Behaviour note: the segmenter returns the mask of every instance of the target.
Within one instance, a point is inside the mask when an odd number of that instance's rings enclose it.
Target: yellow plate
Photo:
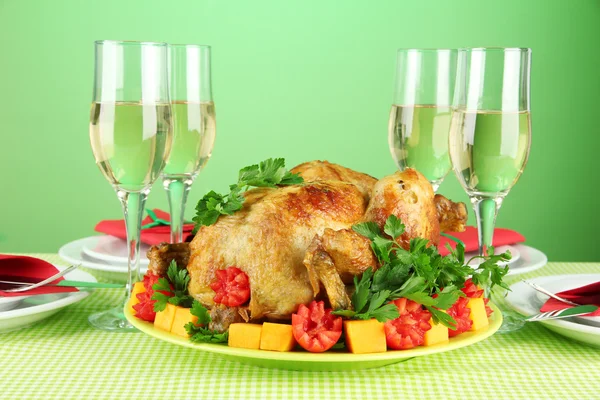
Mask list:
[[[471,345],[485,339],[495,333],[499,328],[502,322],[501,313],[497,307],[490,302],[489,305],[494,311],[491,317],[489,326],[474,332],[467,332],[450,339],[449,342],[428,347],[422,346],[408,350],[402,350],[388,351],[384,353],[358,354],[353,354],[343,350],[320,353],[312,353],[304,351],[280,352],[234,348],[223,344],[193,343],[187,339],[156,328],[151,323],[138,319],[131,314],[127,306],[124,311],[127,320],[138,329],[154,338],[196,350],[210,352],[228,360],[264,367],[290,370],[331,371],[354,370],[378,367],[400,362],[411,358],[444,352]]]

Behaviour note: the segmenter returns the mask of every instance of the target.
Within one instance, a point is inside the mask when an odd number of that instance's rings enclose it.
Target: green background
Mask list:
[[[513,228],[527,236],[527,243],[546,252],[551,260],[600,260],[600,248],[597,244],[598,206],[598,98],[600,91],[600,4],[597,0],[423,1],[178,1],[68,0],[54,1],[0,0],[0,138],[0,252],[56,252],[63,243],[93,234],[93,226],[100,219],[121,217],[121,210],[116,196],[95,165],[87,135],[93,71],[93,40],[119,39],[211,44],[213,48],[213,82],[218,128],[214,155],[192,189],[186,215],[192,216],[195,203],[208,189],[223,191],[236,180],[238,169],[268,157],[286,157],[289,167],[307,160],[325,159],[380,177],[393,172],[396,168],[387,146],[387,124],[391,102],[396,48],[405,47],[519,46],[533,48],[532,85],[532,150],[526,170],[503,204],[497,226]],[[468,201],[452,173],[439,190],[454,200]],[[149,207],[167,208],[166,196],[160,184],[156,184],[148,200]]]

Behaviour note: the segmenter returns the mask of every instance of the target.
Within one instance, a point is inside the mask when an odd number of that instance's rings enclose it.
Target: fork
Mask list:
[[[537,291],[546,295],[550,297],[565,303],[576,306],[581,305],[579,304],[563,298],[547,290],[532,282],[526,281],[527,280],[522,280],[522,282],[526,283]]]
[[[71,265],[71,266],[44,280],[35,284],[11,289],[4,290],[4,292],[11,293],[23,292],[31,290],[40,287],[53,281],[57,279],[74,270],[80,266],[78,265]]]
[[[574,316],[589,314],[598,310],[598,307],[593,305],[582,305],[582,306],[545,312],[530,316],[524,319],[525,321],[534,322],[544,320],[566,318]]]

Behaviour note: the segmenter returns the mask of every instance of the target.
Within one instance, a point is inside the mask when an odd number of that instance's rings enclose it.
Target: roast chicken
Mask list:
[[[296,166],[292,171],[301,175],[305,182],[301,184],[275,188],[258,188],[247,191],[242,209],[229,216],[221,216],[214,225],[201,227],[191,242],[172,245],[162,244],[149,251],[150,269],[161,275],[170,261],[175,258],[179,266],[187,266],[191,280],[188,288],[191,295],[212,311],[213,318],[218,325],[226,313],[230,322],[234,320],[289,319],[299,304],[307,304],[315,298],[327,301],[334,309],[351,307],[347,289],[355,276],[359,276],[369,267],[378,268],[377,260],[371,250],[369,240],[352,230],[352,225],[370,220],[382,227],[391,213],[400,218],[405,225],[405,233],[397,240],[402,247],[408,248],[411,238],[420,237],[428,239],[433,245],[438,243],[441,230],[462,231],[466,222],[466,206],[462,203],[455,203],[439,195],[434,196],[431,185],[417,170],[409,169],[378,179],[326,161],[313,161]],[[251,296],[247,305],[231,309],[213,303],[215,293],[209,286],[215,279],[215,271],[235,265],[249,276]],[[212,329],[226,329],[226,324]]]

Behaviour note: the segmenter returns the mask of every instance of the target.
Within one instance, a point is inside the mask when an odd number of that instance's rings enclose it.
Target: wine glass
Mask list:
[[[468,195],[476,214],[480,255],[486,255],[492,242],[496,217],[503,200],[520,176],[527,162],[531,137],[530,104],[530,78],[531,50],[527,48],[474,48],[459,50],[456,85],[449,142],[450,156],[455,174]],[[513,313],[503,310],[504,320],[501,330],[506,332],[518,329],[525,323]]]
[[[388,131],[388,141],[391,154],[400,170],[415,168],[426,177],[436,191],[451,168],[448,152],[448,136],[451,119],[451,107],[456,71],[456,59],[457,51],[452,49],[399,49],[397,56],[396,79],[393,103],[390,115]]]
[[[201,45],[176,44],[168,46],[170,74],[170,93],[173,118],[173,141],[170,155],[162,174],[163,184],[168,196],[171,219],[171,243],[184,242],[183,233],[184,213],[188,193],[196,177],[209,160],[213,149],[216,132],[215,106],[212,100],[210,63],[210,47]]]
[[[168,90],[167,43],[119,41],[96,41],[95,46],[95,78],[89,130],[92,150],[98,167],[115,190],[123,208],[127,234],[128,258],[128,279],[124,302],[128,300],[133,284],[139,280],[139,241],[142,215],[146,198],[164,166],[170,150],[172,135],[172,121]],[[89,316],[89,322],[97,328],[113,331],[135,330],[123,317],[124,303],[115,308]]]

